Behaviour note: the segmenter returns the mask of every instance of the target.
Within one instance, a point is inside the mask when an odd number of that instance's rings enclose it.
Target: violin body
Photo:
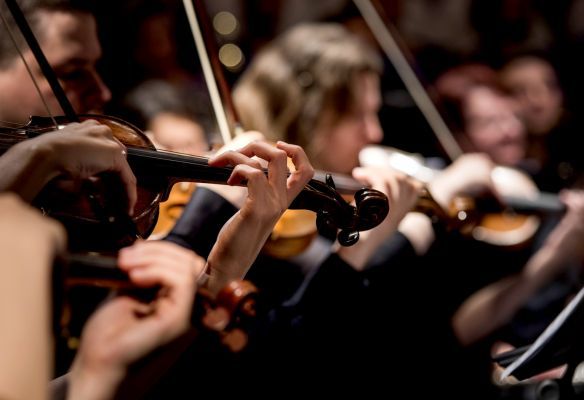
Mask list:
[[[196,188],[195,184],[191,182],[179,182],[173,186],[167,200],[160,203],[158,220],[149,239],[160,239],[166,236],[173,228],[182,213],[184,208],[189,201]]]

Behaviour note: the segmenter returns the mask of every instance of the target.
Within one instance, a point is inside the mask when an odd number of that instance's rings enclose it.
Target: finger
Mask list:
[[[130,278],[134,284],[144,287],[149,287],[157,285],[173,290],[179,287],[194,285],[195,281],[194,277],[189,275],[176,273],[176,271],[170,269],[163,265],[157,264],[150,265],[140,268],[135,268],[129,271]]]
[[[241,164],[245,164],[257,169],[262,169],[260,162],[240,153],[240,152],[231,150],[216,156],[209,159],[208,163],[212,166],[218,167],[229,166],[227,165],[235,166]]]
[[[173,243],[165,241],[140,241],[129,247],[120,250],[118,257],[118,262],[121,268],[127,271],[136,268],[157,264],[163,265],[167,268],[176,270],[180,273],[186,272],[198,276],[202,273],[205,263],[204,259],[200,257],[191,251]]]
[[[133,283],[139,286],[148,287],[159,285],[164,289],[160,291],[160,296],[157,300],[158,305],[164,302],[160,301],[165,299],[171,302],[176,306],[186,308],[190,308],[194,300],[194,294],[196,290],[196,281],[194,276],[187,276],[174,273],[163,266],[159,265],[155,265],[150,267],[135,269],[130,271],[129,276]]]
[[[96,137],[101,137],[109,139],[115,139],[112,129],[110,127],[95,120],[86,120],[79,124],[75,129],[79,131],[86,132],[89,136]]]
[[[288,174],[287,161],[287,156],[286,152],[275,147],[267,143],[255,141],[249,144],[239,150],[239,152],[249,157],[256,156],[268,161],[268,179],[271,184],[279,188],[285,188]]]
[[[249,194],[253,197],[254,194],[260,194],[264,191],[269,190],[269,184],[266,176],[264,172],[260,170],[241,163],[235,167],[227,182],[230,185],[237,185],[245,183],[248,189]]]
[[[302,190],[314,175],[314,169],[310,163],[306,154],[300,146],[289,144],[280,140],[277,144],[278,148],[286,152],[287,156],[290,157],[294,165],[295,169],[290,175],[287,180],[288,196],[289,204]]]
[[[357,167],[352,170],[352,176],[361,183],[367,186],[373,186],[367,168]]]
[[[216,153],[220,154],[227,151],[238,149],[254,141],[266,141],[265,137],[262,133],[255,131],[247,131],[236,135],[234,139],[220,148]]]

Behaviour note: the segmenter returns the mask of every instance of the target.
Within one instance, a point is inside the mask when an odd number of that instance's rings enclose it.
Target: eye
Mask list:
[[[77,69],[61,74],[60,73],[59,77],[61,80],[70,82],[73,81],[77,81],[82,80],[87,76],[87,72],[83,70]]]

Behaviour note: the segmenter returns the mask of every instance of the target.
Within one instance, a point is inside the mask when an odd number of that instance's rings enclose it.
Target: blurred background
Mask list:
[[[577,116],[584,107],[582,92],[584,84],[584,0],[385,0],[378,2],[387,23],[393,26],[405,52],[418,76],[431,93],[437,77],[450,68],[466,62],[481,62],[498,69],[517,54],[536,52],[551,61],[559,79],[558,85],[564,90],[565,108]],[[197,120],[204,120],[210,142],[219,141],[197,55],[181,1],[159,0],[108,1],[96,2],[104,56],[98,67],[115,95],[108,113],[122,115],[140,124],[142,108],[147,107],[141,94],[155,92],[156,88],[144,88],[144,82],[155,80],[165,82],[185,89],[187,106],[199,114]],[[220,56],[229,85],[234,83],[258,50],[281,32],[298,23],[312,21],[337,21],[367,36],[368,32],[351,0],[206,0],[205,4],[212,21]],[[386,65],[383,80],[383,107],[380,114],[385,134],[384,144],[427,156],[442,155],[432,131],[388,59],[384,57]]]

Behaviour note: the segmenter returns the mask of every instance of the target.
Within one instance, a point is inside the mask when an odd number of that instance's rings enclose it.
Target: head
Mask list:
[[[211,133],[215,130],[214,118],[205,97],[193,87],[178,86],[162,80],[151,80],[143,83],[130,92],[126,98],[124,103],[128,118],[141,128],[146,130],[157,147],[172,151],[199,155],[209,150]]]
[[[441,96],[458,141],[462,149],[466,152],[480,152],[489,155],[494,162],[501,165],[514,166],[518,165],[526,156],[527,144],[525,127],[517,115],[517,104],[497,83],[495,72],[486,66],[480,65],[466,65],[450,70],[440,77],[436,86]]]
[[[515,58],[504,66],[501,71],[501,81],[504,86],[516,99],[520,107],[520,114],[526,125],[530,134],[537,135],[546,135],[558,123],[563,111],[563,94],[555,71],[550,62],[538,56],[528,55]]]
[[[236,86],[234,100],[245,128],[260,131],[273,140],[283,140],[303,146],[315,167],[335,172],[348,173],[358,165],[358,154],[365,145],[381,141],[382,133],[377,114],[381,104],[379,81],[381,62],[378,55],[368,45],[338,24],[304,24],[294,28],[278,38],[257,55]]]
[[[81,113],[100,111],[103,105],[111,98],[111,94],[96,70],[96,62],[101,56],[101,48],[98,39],[96,21],[83,1],[65,0],[32,0],[20,2],[23,11],[47,59],[57,76],[76,112]],[[5,32],[0,35],[0,119],[5,121],[25,123],[30,115],[46,115],[47,111],[32,81],[9,36],[5,31],[6,27],[2,23],[0,28]],[[52,113],[59,116],[63,113],[32,54],[14,23],[9,22],[11,30],[16,38],[26,60]],[[11,16],[5,5],[1,5],[3,13],[10,22]]]
[[[136,33],[134,40],[133,58],[138,64],[136,67],[146,76],[150,78],[172,78],[172,74],[176,73],[178,58],[177,39],[175,32],[177,23],[175,13],[175,7],[169,2],[152,1],[154,2],[140,2],[133,14],[137,24]]]

